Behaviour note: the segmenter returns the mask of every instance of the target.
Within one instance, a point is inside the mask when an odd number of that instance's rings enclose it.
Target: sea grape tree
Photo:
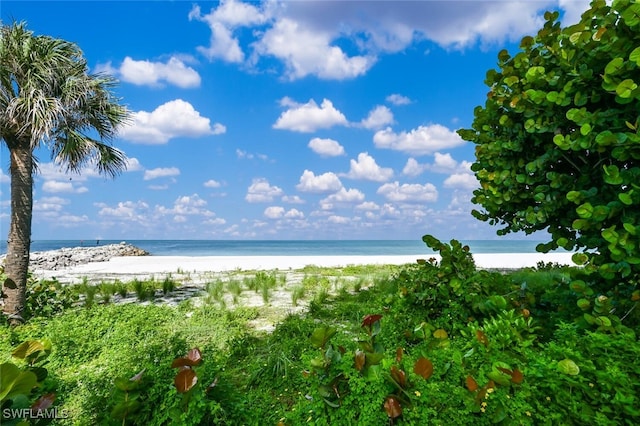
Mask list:
[[[505,49],[498,54],[498,70],[488,70],[485,82],[490,88],[485,105],[475,108],[472,128],[459,130],[461,137],[476,144],[476,160],[471,167],[482,186],[474,192],[473,202],[483,208],[472,212],[476,218],[499,226],[498,235],[521,231],[527,234],[543,230],[549,231],[550,241],[538,246],[539,251],[546,252],[560,247],[590,253],[573,256],[575,260],[586,262],[606,279],[638,277],[640,271],[640,4],[629,0],[615,0],[610,6],[603,0],[594,0],[577,24],[562,28],[558,12],[546,12],[544,25],[535,36],[526,36],[521,40],[519,52],[512,56]]]

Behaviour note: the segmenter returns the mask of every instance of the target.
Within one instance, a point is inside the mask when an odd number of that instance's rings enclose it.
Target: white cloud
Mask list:
[[[415,155],[421,155],[430,154],[440,150],[453,148],[465,144],[458,134],[439,124],[434,124],[427,126],[421,126],[408,132],[395,133],[392,129],[388,127],[375,133],[373,140],[376,147],[396,150],[409,153]]]
[[[320,205],[323,210],[329,210],[333,208],[336,203],[342,204],[347,203],[360,203],[365,200],[365,195],[360,191],[354,188],[346,190],[345,188],[341,188],[338,192],[332,194],[320,201]]]
[[[582,13],[589,9],[591,0],[559,0],[559,5],[564,11],[563,15],[561,19],[562,25],[564,27],[579,23]],[[610,1],[606,2],[610,4]]]
[[[44,182],[42,186],[42,191],[50,193],[85,193],[89,189],[83,186],[75,187],[73,183],[69,181],[63,182],[53,180],[49,180]]]
[[[303,219],[304,217],[304,213],[294,208],[292,209],[291,209],[285,213],[284,217],[290,219]]]
[[[144,169],[138,159],[134,157],[129,157],[131,158],[127,158],[126,163],[127,171],[131,172],[132,171],[139,171]]]
[[[242,159],[247,159],[252,160],[256,158],[257,158],[264,161],[268,161],[269,159],[268,155],[258,153],[256,154],[250,153],[246,151],[240,149],[236,149],[236,152],[237,158]]]
[[[96,204],[100,209],[98,213],[101,216],[105,216],[123,219],[132,219],[140,221],[144,221],[146,216],[147,220],[148,220],[146,213],[148,211],[149,207],[147,203],[140,201],[135,202],[131,201],[125,201],[123,202],[119,202],[116,207],[110,207],[103,203]]]
[[[293,196],[285,196],[287,195],[283,196],[281,200],[286,203],[293,204],[303,204],[306,202],[298,196],[297,195]]]
[[[296,187],[296,189],[302,192],[322,193],[339,191],[343,187],[341,181],[335,173],[329,172],[317,176],[311,171],[305,169],[300,178],[299,183]]]
[[[34,201],[33,208],[34,212],[61,212],[65,205],[69,204],[69,200],[59,197],[55,196],[53,197],[43,197]]]
[[[280,102],[287,102],[290,108],[282,113],[272,128],[279,129],[290,130],[300,132],[313,132],[319,129],[329,128],[338,125],[348,125],[346,117],[340,111],[335,108],[330,100],[324,98],[319,108],[314,99],[310,99],[306,104],[301,104],[291,105],[290,100],[287,97]]]
[[[438,197],[438,192],[435,186],[429,183],[423,185],[417,184],[404,184],[400,185],[397,181],[393,183],[387,183],[381,186],[377,191],[377,193],[385,196],[388,200],[398,202],[436,202]]]
[[[403,174],[414,177],[419,175],[423,173],[428,167],[427,165],[418,163],[418,161],[411,157],[407,161],[407,162],[403,169]]]
[[[375,211],[380,209],[380,206],[374,202],[368,201],[360,204],[355,207],[356,209],[361,210]]]
[[[316,153],[324,157],[331,157],[344,155],[345,151],[343,147],[336,141],[332,139],[314,138],[309,142],[308,147]]]
[[[457,173],[453,174],[446,179],[443,184],[445,188],[454,188],[475,189],[479,187],[479,182],[473,174],[465,173]]]
[[[265,21],[266,17],[259,9],[250,4],[231,0],[220,2],[220,5],[216,8],[212,8],[209,14],[203,15],[199,6],[194,6],[188,16],[190,20],[196,20],[204,22],[208,24],[211,31],[210,44],[208,47],[199,46],[197,50],[210,60],[217,59],[221,59],[228,62],[239,63],[244,60],[244,54],[241,48],[238,38],[233,35],[234,29],[244,27],[260,24]]]
[[[370,111],[366,119],[363,119],[360,124],[367,129],[378,129],[384,126],[394,123],[394,118],[393,114],[389,108],[385,106],[379,105]]]
[[[284,18],[279,20],[263,34],[261,39],[254,43],[255,55],[266,55],[276,57],[284,63],[287,77],[291,80],[299,79],[308,75],[314,75],[322,79],[331,79],[340,80],[352,78],[362,75],[374,64],[376,60],[374,56],[347,56],[341,48],[332,44],[332,33],[321,31],[316,31],[289,18]]]
[[[219,182],[215,180],[211,179],[212,180],[205,181],[203,185],[208,188],[218,188],[222,186],[223,185]]]
[[[146,180],[152,180],[157,178],[166,177],[171,177],[180,175],[180,170],[174,166],[169,168],[158,168],[146,170],[145,171],[143,179]]]
[[[386,101],[392,104],[397,106],[410,104],[412,101],[408,97],[398,94],[392,94],[386,97]]]
[[[190,88],[199,87],[201,82],[200,75],[193,68],[189,67],[181,60],[175,57],[171,57],[166,63],[143,60],[135,60],[127,56],[117,71],[122,81],[128,82],[137,85],[159,86],[163,81],[181,88]]]
[[[3,170],[0,169],[0,183],[10,183],[11,180],[9,176],[5,174]]]
[[[267,179],[262,178],[258,178],[253,180],[251,185],[249,186],[248,191],[245,197],[245,200],[251,203],[266,202],[272,202],[274,198],[283,194],[283,190],[279,187],[270,185]]]
[[[270,219],[277,219],[282,217],[285,211],[286,210],[282,207],[278,206],[270,206],[265,209],[263,215],[264,213],[264,216]]]
[[[347,224],[351,222],[351,219],[344,216],[332,215],[327,218],[328,222],[336,224]]]
[[[342,175],[348,178],[368,180],[378,182],[384,182],[389,180],[393,175],[393,169],[389,168],[382,168],[376,163],[375,159],[365,152],[359,154],[357,160],[350,159],[350,169],[349,173]]]
[[[158,107],[152,112],[141,111],[133,113],[133,123],[122,128],[120,136],[125,139],[135,143],[154,144],[165,144],[171,139],[182,137],[194,138],[209,135],[221,134],[226,132],[226,127],[218,123],[211,126],[210,119],[201,116],[189,102],[179,99],[168,102]]]

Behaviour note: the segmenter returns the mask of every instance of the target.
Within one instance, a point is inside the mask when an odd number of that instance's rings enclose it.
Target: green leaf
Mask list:
[[[618,197],[621,202],[626,205],[632,205],[633,203],[633,201],[631,195],[627,192],[623,193],[618,194]]]
[[[313,345],[318,348],[323,348],[330,339],[337,331],[336,327],[326,326],[322,326],[315,329],[310,336],[310,340]]]
[[[576,208],[576,212],[580,218],[587,219],[591,218],[593,214],[594,209],[592,205],[588,202],[584,203]]]
[[[587,254],[583,253],[574,253],[572,256],[572,260],[575,264],[580,266],[585,264],[589,261],[589,257]]]
[[[633,62],[638,66],[640,66],[640,47],[636,47],[630,54],[629,56],[629,60]]]
[[[0,388],[0,402],[10,399],[16,395],[29,395],[31,391],[37,384],[37,378],[34,373],[27,371],[21,371],[17,366],[12,363],[7,362],[0,365],[0,377],[2,381],[2,385]]]
[[[605,67],[605,74],[613,75],[618,73],[622,68],[623,62],[624,64],[624,59],[620,57],[616,57],[608,63]]]
[[[625,79],[617,85],[616,90],[617,95],[623,98],[627,98],[631,97],[633,91],[639,87],[632,79]]]
[[[557,363],[557,368],[561,373],[574,376],[579,374],[580,370],[577,364],[572,360],[567,358],[567,359],[562,360]]]

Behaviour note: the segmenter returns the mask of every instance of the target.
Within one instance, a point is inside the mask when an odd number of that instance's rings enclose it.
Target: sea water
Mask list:
[[[314,256],[369,255],[420,255],[435,253],[419,239],[415,240],[215,240],[126,240],[125,242],[140,248],[156,256]],[[471,253],[536,253],[535,246],[542,241],[526,240],[470,240],[461,242],[469,246]],[[35,252],[82,246],[86,247],[118,243],[122,240],[34,240],[31,244],[31,251]],[[0,247],[0,254],[6,253],[6,242],[1,242]]]

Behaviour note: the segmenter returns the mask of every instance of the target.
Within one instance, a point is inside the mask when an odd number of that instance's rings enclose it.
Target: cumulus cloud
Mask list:
[[[438,197],[438,192],[436,188],[433,184],[427,183],[423,185],[417,184],[404,184],[400,185],[398,181],[394,181],[396,182],[383,184],[377,191],[378,194],[382,195],[390,201],[411,203],[414,202],[436,202]]]
[[[182,88],[192,88],[199,87],[201,82],[200,75],[192,68],[188,66],[181,60],[175,57],[171,57],[166,63],[160,62],[154,62],[146,60],[135,60],[127,55],[123,61],[119,68],[115,69],[115,73],[119,76],[122,81],[138,85],[158,86],[165,82],[172,85]]]
[[[367,129],[378,129],[390,124],[394,123],[394,118],[393,114],[389,108],[385,106],[379,105],[370,111],[367,117],[360,122],[361,126]]]
[[[342,145],[332,139],[314,138],[309,142],[308,146],[311,150],[323,157],[333,157],[338,156],[345,155],[345,151]]]
[[[124,201],[122,202],[118,202],[115,207],[110,207],[103,203],[99,203],[95,204],[101,209],[97,212],[101,216],[141,221],[145,220],[146,214],[149,209],[149,205],[147,203],[140,201],[135,202],[133,201]]]
[[[421,164],[415,159],[412,157],[407,160],[407,162],[403,169],[403,174],[414,177],[419,175],[423,173],[429,167],[425,164]]]
[[[287,211],[282,207],[278,206],[272,206],[266,208],[264,212],[264,216],[270,219],[279,219],[283,218],[288,219],[304,219],[304,213],[294,208]]]
[[[322,193],[333,192],[340,190],[343,187],[341,181],[335,173],[329,172],[317,176],[311,171],[305,169],[300,178],[299,183],[296,187],[296,189],[302,192]]]
[[[135,143],[152,144],[165,144],[171,139],[182,137],[196,138],[204,136],[221,134],[226,132],[226,127],[219,123],[211,124],[210,119],[200,115],[189,102],[180,99],[176,99],[159,106],[153,112],[140,111],[132,114],[132,123],[122,129],[120,136],[125,139]]]
[[[392,129],[388,127],[375,133],[373,140],[376,147],[395,150],[417,155],[422,155],[431,154],[437,151],[448,149],[463,145],[465,143],[458,134],[439,124],[434,124],[427,126],[421,126],[408,132],[395,133]]]
[[[172,177],[180,175],[180,170],[174,166],[169,168],[158,168],[146,170],[145,171],[143,179],[146,180],[151,180],[163,177]]]
[[[76,187],[73,183],[68,181],[64,182],[57,181],[53,180],[49,180],[44,182],[42,186],[42,191],[50,193],[85,193],[89,189],[83,186]]]
[[[243,27],[248,27],[261,24],[267,17],[260,9],[248,3],[239,2],[234,0],[221,1],[217,8],[212,8],[209,14],[202,14],[200,7],[196,5],[193,7],[188,16],[190,20],[197,20],[207,23],[211,31],[210,44],[208,47],[200,46],[196,49],[210,60],[219,59],[233,63],[239,63],[243,61],[245,56],[240,46],[239,39],[233,35],[234,30]]]
[[[339,110],[335,108],[330,100],[324,99],[319,107],[313,99],[304,104],[294,104],[289,98],[284,98],[280,103],[284,105],[291,107],[282,113],[272,128],[279,129],[290,130],[300,132],[313,132],[319,129],[329,128],[338,125],[347,125],[348,123],[346,118]]]
[[[389,180],[393,175],[393,169],[380,167],[376,162],[375,159],[365,152],[359,154],[357,160],[350,159],[350,171],[342,176],[353,179],[357,179],[368,180],[378,182],[384,182]]]
[[[286,203],[293,204],[303,204],[306,202],[298,196],[297,195],[293,196],[285,196],[287,195],[283,196],[281,200]]]
[[[70,200],[55,196],[50,197],[43,197],[34,201],[33,210],[39,212],[61,212],[64,206],[69,204],[69,201]]]
[[[473,174],[467,173],[456,173],[448,177],[443,183],[444,187],[449,188],[475,189],[479,187],[479,182]]]
[[[392,104],[397,106],[410,104],[412,100],[405,96],[398,94],[392,94],[386,97],[386,101]]]
[[[211,179],[212,180],[205,181],[203,185],[208,188],[218,188],[222,186],[223,185],[219,182],[215,180]]]
[[[245,197],[245,200],[251,203],[266,202],[272,202],[274,198],[283,195],[283,190],[276,186],[271,186],[267,179],[261,178],[256,178],[258,179],[253,179],[252,184],[249,186],[248,191]]]
[[[341,48],[332,44],[332,33],[321,31],[314,31],[294,20],[287,18],[283,18],[276,21],[274,25],[266,31],[254,45],[256,55],[276,57],[284,63],[286,76],[291,80],[299,79],[308,75],[314,75],[322,79],[329,79],[342,80],[356,77],[364,74],[376,61],[376,57],[359,55],[349,57]]]
[[[335,204],[354,203],[360,203],[365,200],[365,195],[359,190],[354,188],[350,189],[341,188],[338,192],[332,194],[325,198],[320,201],[320,205],[323,210],[329,210],[334,208]]]

